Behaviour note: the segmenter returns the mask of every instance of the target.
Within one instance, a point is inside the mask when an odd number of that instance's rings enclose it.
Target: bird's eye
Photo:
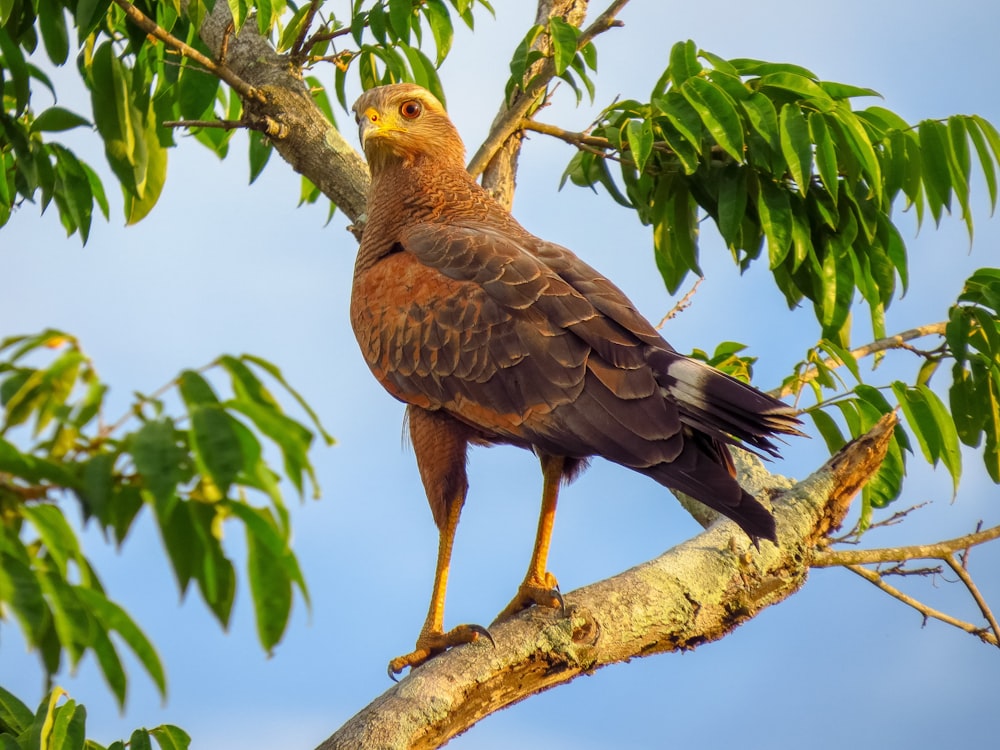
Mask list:
[[[406,119],[412,120],[417,118],[422,112],[422,106],[418,100],[409,100],[400,105],[400,114]]]

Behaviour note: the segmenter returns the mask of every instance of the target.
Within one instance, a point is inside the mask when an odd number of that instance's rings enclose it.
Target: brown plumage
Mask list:
[[[409,427],[420,473],[441,538],[431,607],[415,651],[390,662],[391,674],[418,664],[449,646],[474,640],[486,631],[471,625],[443,632],[443,604],[452,542],[467,488],[466,453],[468,444],[510,444],[533,450],[541,459],[544,481],[542,514],[528,575],[501,618],[534,603],[557,607],[561,600],[554,577],[544,569],[560,480],[571,479],[590,457],[600,456],[647,475],[668,488],[686,493],[734,520],[753,539],[776,540],[773,516],[737,483],[727,444],[741,445],[776,456],[773,433],[797,434],[797,422],[788,406],[673,350],[617,287],[565,248],[542,240],[527,232],[471,178],[464,167],[464,145],[440,103],[418,85],[400,84],[369,90],[354,105],[372,175],[367,220],[356,264],[351,306],[351,320],[363,354],[375,376],[392,395],[408,404]]]

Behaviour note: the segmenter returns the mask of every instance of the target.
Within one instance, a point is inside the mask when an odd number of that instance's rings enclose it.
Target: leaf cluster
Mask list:
[[[186,750],[190,745],[190,737],[178,727],[166,724],[150,729],[136,729],[130,736],[128,742],[116,741],[105,747],[86,737],[86,708],[69,697],[61,688],[54,688],[45,696],[34,713],[14,695],[0,687],[0,747],[4,750],[125,750],[126,746],[134,750],[152,750],[154,739],[160,750]]]
[[[744,270],[767,250],[768,267],[791,308],[810,300],[824,337],[845,347],[849,340],[852,304],[859,295],[868,306],[875,337],[885,337],[885,312],[898,288],[905,291],[908,283],[907,252],[890,210],[900,195],[921,220],[928,209],[937,222],[956,200],[972,236],[969,188],[974,157],[986,179],[991,207],[996,207],[1000,136],[992,125],[979,116],[953,116],[945,122],[927,120],[912,126],[884,107],[852,108],[853,99],[877,96],[871,89],[825,81],[800,66],[745,59],[725,60],[686,41],[673,46],[669,64],[646,102],[627,100],[611,105],[567,169],[567,177],[580,186],[603,185],[618,202],[635,209],[640,220],[652,226],[657,263],[669,290],[676,291],[690,271],[699,274],[699,224],[703,213],[714,221],[738,265]],[[621,166],[616,180],[608,163],[613,159]]]
[[[0,227],[8,221],[12,210],[26,203],[39,203],[42,213],[54,202],[68,235],[77,233],[86,244],[95,210],[109,217],[109,205],[104,186],[92,167],[50,136],[75,128],[94,128],[104,144],[105,156],[121,188],[126,224],[142,220],[159,200],[166,179],[168,151],[176,142],[173,129],[163,123],[199,123],[191,129],[194,138],[221,158],[226,158],[235,128],[245,124],[242,97],[192,58],[138,28],[113,0],[3,0],[0,4],[0,88],[4,105],[0,114]],[[445,100],[437,70],[452,47],[455,15],[472,29],[477,5],[493,13],[487,0],[381,0],[371,3],[355,0],[344,18],[324,12],[328,3],[318,0],[298,6],[283,0],[226,0],[234,22],[233,34],[245,31],[247,20],[297,67],[311,67],[323,62],[333,63],[333,89],[345,110],[347,73],[353,68],[364,87],[399,81],[415,81]],[[134,6],[179,44],[212,58],[197,31],[214,4],[211,0],[147,0]],[[91,113],[85,115],[55,105],[38,110],[34,101],[39,86],[57,98],[51,79],[31,59],[44,51],[52,65],[63,66],[76,51],[76,65],[91,94]],[[254,182],[268,162],[272,149],[268,137],[254,132],[249,146],[250,182]],[[335,118],[321,78],[306,78],[331,123]],[[316,202],[321,192],[304,177],[300,201]],[[433,58],[425,51],[424,36],[433,40]],[[336,47],[341,38],[353,41],[356,47]]]
[[[291,527],[280,484],[283,477],[301,497],[316,480],[308,455],[316,430],[330,442],[316,418],[274,365],[251,355],[221,357],[201,371],[187,370],[153,396],[137,395],[129,413],[111,425],[104,420],[106,388],[74,337],[51,330],[32,336],[11,337],[0,342],[0,596],[0,619],[15,618],[51,680],[66,659],[72,668],[90,651],[120,704],[124,702],[127,682],[113,634],[133,652],[162,694],[166,691],[165,673],[153,646],[130,616],[107,595],[67,516],[75,503],[85,522],[96,523],[105,536],[122,545],[144,508],[155,522],[182,594],[195,582],[202,598],[224,628],[228,625],[236,589],[236,569],[223,544],[227,520],[242,526],[246,539],[246,570],[261,646],[269,652],[281,639],[289,621],[295,588],[309,602],[308,589],[290,545]],[[285,412],[266,380],[276,383],[302,407],[313,430]],[[206,375],[217,373],[228,380],[230,395],[224,399]],[[266,441],[281,455],[281,470],[273,467],[263,448]],[[179,402],[179,414],[168,408],[167,397]]]

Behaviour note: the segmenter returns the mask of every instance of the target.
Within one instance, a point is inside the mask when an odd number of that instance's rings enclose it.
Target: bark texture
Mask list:
[[[527,697],[607,665],[657,653],[688,650],[720,638],[767,607],[789,597],[805,583],[813,552],[822,547],[827,534],[841,523],[853,496],[881,463],[897,419],[890,413],[868,434],[851,443],[806,480],[797,483],[767,472],[758,459],[745,454],[739,459],[742,484],[761,499],[770,499],[777,519],[779,545],[764,544],[757,552],[733,523],[725,520],[651,561],[566,595],[567,616],[534,608],[490,629],[497,646],[482,641],[452,650],[424,664],[361,711],[320,746],[319,750],[438,747],[491,713]]]

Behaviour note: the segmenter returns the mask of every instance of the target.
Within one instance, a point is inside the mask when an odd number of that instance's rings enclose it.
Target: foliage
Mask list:
[[[119,704],[124,704],[127,680],[112,633],[129,648],[163,695],[166,690],[166,675],[154,648],[133,619],[105,591],[66,514],[75,501],[86,523],[95,523],[105,536],[121,546],[145,508],[156,525],[182,594],[194,580],[203,599],[223,627],[229,622],[236,584],[236,569],[223,547],[225,521],[234,520],[243,526],[247,544],[246,568],[261,646],[269,651],[280,641],[289,620],[294,588],[309,602],[308,590],[289,542],[291,530],[279,480],[284,476],[301,497],[315,477],[308,455],[314,432],[285,412],[261,376],[275,382],[304,407],[315,429],[330,441],[313,415],[275,366],[254,356],[223,356],[199,371],[187,370],[153,395],[137,395],[128,413],[116,422],[107,422],[104,407],[107,388],[74,337],[54,330],[0,340],[0,578],[0,615],[9,612],[21,627],[28,645],[37,651],[49,680],[67,660],[73,668],[91,651]],[[282,472],[276,471],[265,457],[261,438],[273,444],[282,457]],[[221,399],[208,374],[227,375],[232,395]],[[250,503],[250,495],[264,498],[267,504]],[[167,401],[179,400],[180,413]]]
[[[77,233],[86,244],[95,207],[108,219],[109,203],[97,172],[51,136],[75,128],[94,128],[104,143],[105,154],[123,193],[125,221],[131,225],[146,216],[159,199],[166,178],[168,149],[176,144],[172,130],[163,123],[174,121],[239,121],[244,110],[239,95],[196,63],[136,27],[118,4],[105,0],[74,2],[67,0],[5,0],[0,3],[0,69],[4,104],[0,113],[0,227],[8,221],[12,210],[24,203],[38,201],[43,212],[54,202],[67,235]],[[445,99],[436,70],[450,51],[454,34],[452,12],[472,29],[476,5],[493,12],[487,0],[382,0],[369,4],[356,0],[342,19],[333,11],[313,28],[321,3],[307,3],[298,8],[279,0],[251,4],[244,0],[228,0],[237,31],[253,16],[258,31],[305,68],[324,62],[334,63],[334,90],[344,108],[347,71],[356,70],[364,87],[401,80],[417,82]],[[50,77],[31,58],[43,49],[51,65],[62,66],[70,60],[70,29],[76,29],[79,51],[76,63],[91,94],[91,117],[54,105],[39,111],[32,105],[38,86],[44,87],[55,100],[56,92]],[[207,52],[196,31],[214,3],[209,0],[193,0],[187,3],[160,0],[142,6],[159,27],[200,52]],[[233,129],[203,127],[194,130],[194,137],[220,158],[227,157]],[[260,174],[270,155],[270,143],[256,136],[250,146],[251,182]],[[329,54],[334,40],[348,34],[357,46]],[[319,198],[319,192],[305,179],[301,200],[311,203]],[[332,122],[333,113],[325,94],[316,99]],[[425,52],[425,27],[434,43],[434,59]],[[308,83],[320,91],[324,84],[312,77]]]
[[[66,693],[58,687],[49,692],[34,713],[19,699],[0,687],[0,745],[9,749],[22,748],[56,750],[106,750],[103,746],[85,738],[86,722],[86,708],[72,699],[59,703]],[[134,750],[146,749],[151,750],[153,739],[161,750],[186,750],[190,744],[190,737],[178,727],[164,724],[152,729],[137,729],[130,735],[129,742],[117,741],[108,746],[107,750],[125,750],[126,744]]]
[[[801,66],[746,59],[726,60],[687,41],[672,47],[669,64],[646,102],[623,100],[609,106],[568,166],[564,178],[584,187],[603,186],[616,201],[633,209],[641,221],[652,226],[655,257],[667,287],[675,292],[690,272],[699,273],[700,214],[710,216],[741,270],[761,257],[766,244],[769,270],[791,309],[809,299],[821,329],[821,340],[785,382],[786,390],[800,392],[803,373],[809,370],[817,404],[808,411],[832,452],[847,442],[830,411],[840,414],[851,438],[864,433],[885,413],[900,406],[925,459],[950,471],[956,491],[961,473],[959,440],[975,448],[985,435],[984,459],[992,478],[999,483],[996,378],[1000,323],[995,270],[985,268],[972,277],[951,312],[945,347],[929,356],[915,383],[865,384],[851,351],[852,310],[858,297],[868,306],[874,338],[886,338],[886,309],[909,282],[907,249],[891,212],[900,197],[922,222],[928,210],[936,224],[956,200],[971,239],[974,228],[969,199],[974,154],[986,184],[991,210],[997,206],[1000,133],[982,117],[955,115],[944,121],[926,120],[912,126],[883,106],[852,109],[852,99],[878,96],[871,89],[824,81]],[[900,496],[910,442],[901,426],[877,475],[863,490],[863,519]],[[928,384],[942,359],[954,359],[949,408]],[[824,353],[835,367],[846,366],[859,384],[853,388],[834,376]],[[609,167],[609,160],[619,164],[617,179]],[[823,390],[838,393],[828,401]]]

